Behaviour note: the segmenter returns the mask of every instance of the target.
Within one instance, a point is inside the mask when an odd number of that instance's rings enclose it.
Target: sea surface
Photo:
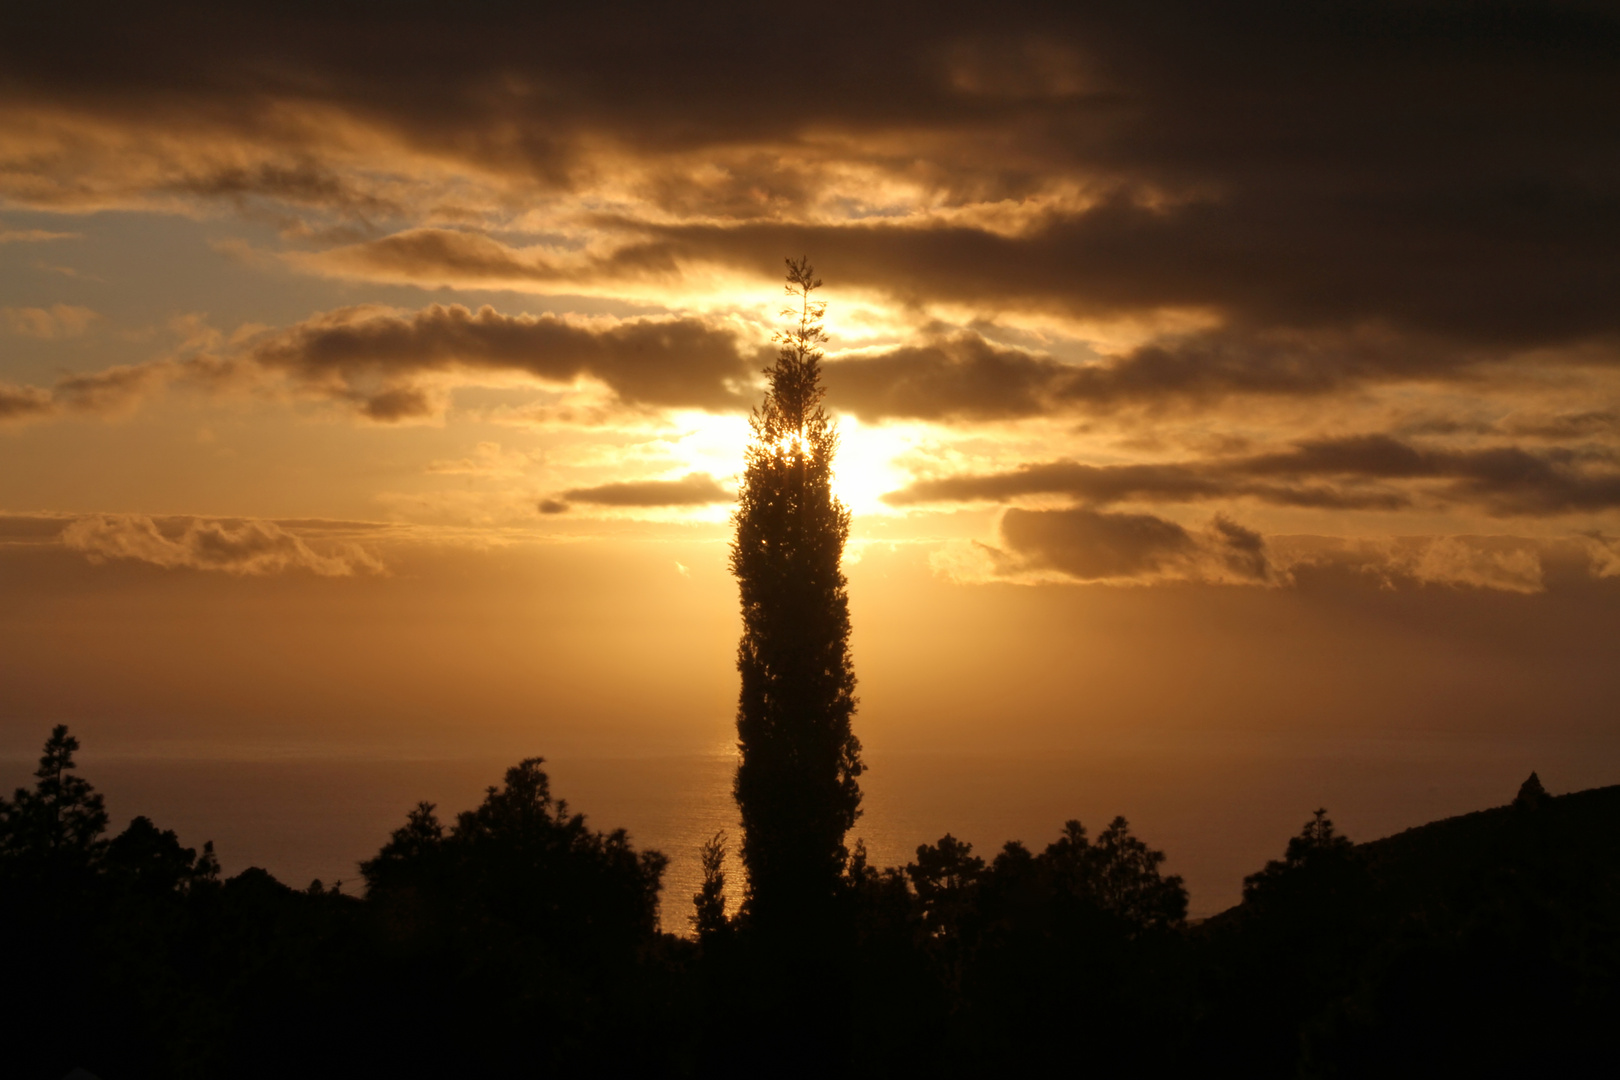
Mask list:
[[[1037,850],[1054,839],[1065,821],[1077,817],[1094,835],[1116,815],[1126,816],[1134,833],[1168,856],[1164,869],[1186,879],[1194,916],[1208,916],[1239,901],[1243,877],[1276,856],[1319,805],[1352,840],[1367,841],[1437,819],[1506,803],[1533,768],[1554,794],[1620,782],[1620,740],[1609,738],[1464,737],[1453,736],[1308,739],[1273,736],[1206,738],[1092,749],[997,754],[868,752],[863,815],[850,837],[863,839],[874,864],[899,866],[914,857],[916,847],[950,832],[987,857],[1014,838]],[[345,891],[361,892],[357,863],[375,853],[418,801],[435,802],[443,819],[474,805],[512,762],[494,759],[384,760],[347,757],[234,758],[81,755],[79,772],[105,794],[115,829],[142,813],[193,846],[212,838],[226,874],[259,865],[293,886],[341,881]],[[637,846],[657,848],[670,856],[662,912],[665,929],[684,932],[699,879],[698,849],[715,832],[739,833],[730,785],[736,758],[727,746],[712,752],[633,757],[560,756],[546,763],[554,791],[598,829],[627,828]],[[10,755],[0,765],[5,790],[29,781],[32,762]]]

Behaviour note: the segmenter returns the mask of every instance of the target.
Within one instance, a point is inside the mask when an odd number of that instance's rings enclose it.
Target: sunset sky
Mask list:
[[[783,257],[807,255],[827,284],[827,403],[841,424],[838,489],[856,516],[848,555],[861,735],[872,754],[1315,738],[1605,739],[1615,731],[1620,672],[1620,25],[1612,5],[1471,3],[647,5],[326,4],[6,5],[0,29],[0,717],[5,751],[25,758],[57,720],[108,752],[162,755],[646,753],[727,746],[735,707],[736,592],[725,565],[729,510],[782,299]],[[1620,781],[1620,752],[1579,754],[1595,783]]]

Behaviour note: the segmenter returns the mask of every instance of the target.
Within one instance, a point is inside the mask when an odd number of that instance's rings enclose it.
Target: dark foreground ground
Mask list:
[[[71,770],[72,739],[58,733],[33,786],[0,806],[0,946],[10,1002],[2,1012],[7,1076],[56,1079],[79,1067],[99,1077],[749,1075],[955,1076],[1002,1075],[1491,1076],[1615,1072],[1620,1060],[1609,1031],[1620,1000],[1620,786],[1549,798],[1532,780],[1512,804],[1432,823],[1370,844],[1352,845],[1318,814],[1276,859],[1248,878],[1242,905],[1194,925],[1186,920],[1186,892],[1120,819],[1094,834],[1074,822],[1042,852],[1013,843],[986,859],[947,835],[903,868],[875,868],[854,852],[833,923],[796,941],[769,940],[712,904],[697,941],[657,930],[663,857],[634,850],[623,833],[596,833],[553,794],[538,761],[515,766],[479,807],[448,820],[420,807],[365,866],[364,899],[314,885],[296,891],[257,869],[221,881],[215,861],[142,817],[114,836],[94,790]]]

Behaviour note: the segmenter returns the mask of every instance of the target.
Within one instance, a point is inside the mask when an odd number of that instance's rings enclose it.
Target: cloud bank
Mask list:
[[[383,573],[383,564],[356,544],[337,545],[326,553],[317,552],[303,538],[274,522],[262,520],[224,520],[192,518],[160,522],[146,515],[105,514],[82,517],[68,523],[60,534],[60,543],[97,563],[112,560],[132,560],[165,568],[221,572],[238,575],[263,575],[300,570],[324,577],[344,577],[362,573]]]

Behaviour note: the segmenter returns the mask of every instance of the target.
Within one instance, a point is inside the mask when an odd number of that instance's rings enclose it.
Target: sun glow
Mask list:
[[[897,459],[911,447],[912,437],[902,427],[863,425],[855,417],[845,416],[838,420],[839,446],[834,461],[833,492],[855,515],[894,514],[895,510],[880,501],[882,495],[903,486],[909,476],[895,463]]]
[[[918,433],[909,425],[866,425],[849,415],[837,418],[839,442],[834,461],[833,492],[856,515],[901,513],[881,502],[879,497],[904,485],[910,476],[895,462],[914,447]],[[670,474],[704,471],[733,487],[742,473],[744,449],[750,436],[746,417],[683,411],[675,420],[683,434],[673,441],[679,461],[670,468]]]

